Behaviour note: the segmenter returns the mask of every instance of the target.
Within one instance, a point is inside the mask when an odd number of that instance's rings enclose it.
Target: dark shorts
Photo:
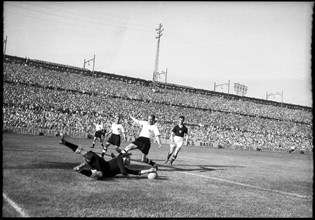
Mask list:
[[[134,141],[132,143],[136,145],[140,151],[146,155],[148,154],[151,146],[151,142],[149,138],[144,137],[140,137],[138,138]]]
[[[109,138],[107,142],[111,144],[119,147],[121,143],[121,139],[120,135],[112,134],[110,138]]]
[[[95,133],[95,137],[100,138],[101,140],[102,136],[103,134],[104,136],[104,131],[102,130],[97,131]]]

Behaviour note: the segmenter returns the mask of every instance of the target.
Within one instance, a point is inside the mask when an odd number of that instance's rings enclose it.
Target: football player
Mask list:
[[[179,118],[178,125],[175,126],[172,130],[170,138],[170,150],[168,153],[167,158],[165,162],[166,163],[170,160],[170,164],[172,165],[178,154],[184,142],[184,136],[186,136],[186,141],[185,145],[187,146],[188,140],[188,129],[184,124],[185,118],[184,116],[180,116]]]
[[[121,116],[116,114],[115,121],[111,126],[111,129],[107,135],[109,135],[111,134],[110,138],[108,139],[106,143],[101,156],[103,157],[107,151],[109,146],[112,144],[117,152],[119,153],[122,151],[119,149],[121,142],[121,134],[122,136],[124,141],[126,141],[125,131],[124,128],[120,122],[121,118]]]
[[[138,175],[142,175],[146,173],[154,172],[157,170],[154,168],[143,170],[136,170],[130,169],[126,167],[130,162],[130,154],[126,153],[127,154],[122,154],[106,162],[105,159],[92,151],[87,151],[77,145],[70,142],[66,140],[64,134],[61,138],[60,143],[66,146],[76,153],[81,155],[85,158],[85,162],[75,167],[74,166],[74,171],[86,176],[100,180],[105,178],[117,176],[116,175],[121,173],[124,177],[129,178],[128,174]]]
[[[101,145],[103,148],[104,150],[104,145],[103,143],[105,136],[106,131],[103,124],[101,120],[100,119],[97,125],[97,123],[93,123],[93,125],[94,125],[96,129],[94,137],[92,146],[90,147],[93,148],[94,148],[96,141],[98,138],[100,141]]]
[[[126,153],[130,150],[138,149],[142,152],[142,156],[141,158],[142,162],[149,164],[153,167],[157,169],[158,169],[157,164],[146,156],[148,155],[151,145],[151,141],[150,139],[152,135],[154,135],[158,144],[158,147],[161,147],[160,134],[160,133],[156,125],[155,115],[149,115],[147,121],[142,121],[135,118],[130,115],[130,118],[137,124],[142,126],[141,129],[138,139],[137,137],[133,142],[126,146],[124,150],[121,151],[122,154]]]

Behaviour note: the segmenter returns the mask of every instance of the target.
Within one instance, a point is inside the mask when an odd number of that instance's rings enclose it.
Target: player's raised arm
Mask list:
[[[138,124],[140,124],[140,120],[137,119],[130,115],[129,115],[132,120]]]

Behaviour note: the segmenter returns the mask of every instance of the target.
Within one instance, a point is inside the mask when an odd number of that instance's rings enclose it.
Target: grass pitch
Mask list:
[[[11,134],[4,133],[2,142],[3,148],[3,196],[2,217],[142,217],[273,217],[277,218],[290,217],[313,217],[313,155],[306,154],[271,152],[243,151],[197,147],[183,147],[179,154],[177,159],[172,166],[164,163],[169,148],[166,144],[159,148],[153,143],[148,157],[159,164],[158,179],[150,180],[144,175],[139,177],[130,175],[131,179],[126,179],[119,175],[114,178],[100,181],[81,175],[73,171],[73,167],[84,161],[83,157],[74,153],[64,145],[60,145],[58,137]],[[133,150],[131,158],[131,168],[149,168],[149,166],[140,162],[141,151]],[[92,139],[76,139],[70,138],[71,141],[87,149],[91,146]],[[93,151],[101,154],[101,147],[98,141]],[[109,146],[107,161],[111,152],[115,152],[113,146]],[[121,148],[125,147],[130,142],[123,142]]]

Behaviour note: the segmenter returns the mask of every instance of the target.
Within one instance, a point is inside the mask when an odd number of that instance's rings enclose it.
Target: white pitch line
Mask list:
[[[26,212],[24,212],[22,208],[8,197],[4,192],[3,195],[3,196],[6,201],[22,216],[20,217],[31,217],[27,215]]]
[[[215,180],[219,181],[226,182],[237,185],[248,187],[261,190],[267,191],[274,192],[286,195],[293,196],[301,198],[304,198],[311,199],[311,196],[307,196],[294,193],[291,193],[283,191],[270,189],[264,188],[257,186],[255,186],[247,184],[237,182],[229,180],[213,177],[205,176],[198,174],[191,173],[183,171],[179,171],[179,172],[191,175],[193,175],[201,177]]]
[[[270,189],[265,188],[257,186],[241,183],[229,180],[213,177],[206,176],[198,174],[191,173],[183,171],[178,171],[178,172],[201,177],[215,180],[219,181],[226,182],[237,185],[248,187],[265,191],[273,192],[282,194],[284,195],[293,196],[306,199],[310,199],[313,197],[311,196],[307,196],[294,193],[291,193],[283,191]],[[138,162],[133,160],[131,160],[132,163],[142,165],[146,163],[144,163]],[[167,167],[172,168],[172,167],[167,166]]]

